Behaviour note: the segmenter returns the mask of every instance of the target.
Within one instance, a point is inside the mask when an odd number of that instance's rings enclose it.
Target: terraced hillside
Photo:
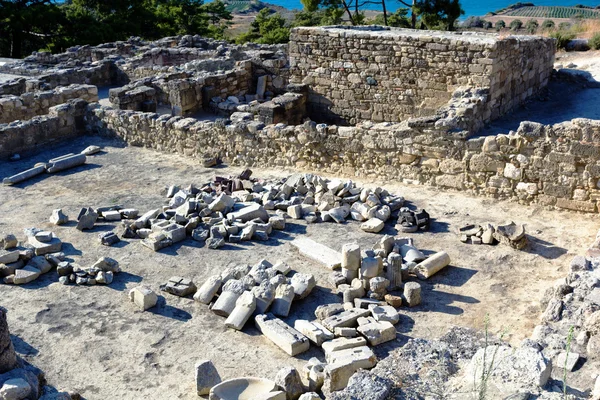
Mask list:
[[[556,6],[527,6],[514,9],[498,15],[504,15],[514,17],[543,18],[549,19],[558,18],[574,18],[595,19],[600,18],[600,10],[596,9],[574,7]]]

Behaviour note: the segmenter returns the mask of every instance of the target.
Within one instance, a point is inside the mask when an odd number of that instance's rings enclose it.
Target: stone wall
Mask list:
[[[292,30],[289,48],[290,66],[290,82],[308,84],[310,88],[308,107],[313,119],[346,125],[368,120],[377,122],[386,121],[397,122],[411,117],[432,115],[451,98],[456,89],[463,87],[488,89],[489,93],[483,119],[487,122],[507,112],[545,87],[552,71],[555,49],[554,39],[528,36],[514,36],[502,38],[497,35],[465,32],[459,33],[376,27],[339,27],[296,28]]]
[[[396,124],[379,124],[365,123],[355,127],[340,127],[308,122],[299,126],[270,125],[265,127],[261,122],[240,123],[226,126],[219,122],[200,121],[189,118],[173,117],[96,108],[90,118],[91,129],[98,133],[118,136],[131,145],[147,147],[167,152],[174,152],[188,156],[201,157],[208,151],[233,164],[266,167],[291,167],[320,173],[397,180],[459,190],[463,192],[526,203],[534,203],[595,213],[600,195],[600,121],[579,119],[551,126],[523,122],[516,134],[466,139],[463,134],[434,129],[407,122]]]
[[[77,68],[44,68],[37,64],[17,63],[6,64],[4,67],[0,67],[0,72],[4,71],[8,73],[33,77],[26,80],[25,91],[28,92],[53,89],[59,86],[67,86],[73,84],[89,84],[99,86],[107,86],[120,83],[124,84],[127,77],[122,74],[116,67],[114,63],[108,60],[91,63]],[[19,93],[13,92],[16,95],[24,93]]]
[[[33,152],[38,148],[53,142],[59,141],[85,134],[86,130],[85,118],[88,103],[80,99],[75,99],[63,104],[50,108],[48,115],[35,117],[27,121],[18,121],[8,124],[0,124],[0,159],[7,158],[16,153],[20,154]]]
[[[0,95],[16,95],[16,96],[20,95],[26,91],[26,78],[19,78],[15,79],[9,81],[0,83]]]
[[[50,107],[67,102],[68,100],[80,98],[88,102],[98,102],[98,90],[96,86],[88,85],[71,85],[66,87],[60,87],[53,90],[40,92],[31,92],[25,93],[19,96],[0,96],[0,123],[8,123],[17,120],[27,120],[37,115],[44,115],[48,113]]]

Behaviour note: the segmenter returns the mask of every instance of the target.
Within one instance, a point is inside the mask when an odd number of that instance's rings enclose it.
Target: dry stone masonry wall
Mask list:
[[[71,85],[66,87],[60,87],[49,91],[24,93],[19,96],[0,96],[0,123],[8,123],[17,120],[27,120],[32,118],[37,115],[44,115],[48,113],[50,107],[57,105],[66,103],[69,99],[82,99],[88,102],[94,102],[98,101],[98,90],[96,86],[88,85]]]
[[[296,28],[292,30],[289,52],[291,83],[307,83],[310,88],[308,106],[311,117],[316,120],[346,125],[368,120],[398,122],[411,117],[432,115],[449,101],[454,91],[460,88],[487,88],[489,92],[483,118],[489,121],[507,112],[546,86],[551,73],[554,59],[554,39],[526,36],[513,36],[501,38],[497,35],[470,33],[456,33],[373,27],[336,27]]]
[[[282,124],[265,126],[255,121],[226,125],[220,121],[212,122],[154,114],[119,111],[98,107],[93,110],[89,118],[90,129],[98,133],[118,136],[130,144],[201,158],[208,152],[236,165],[271,167],[290,167],[345,176],[358,176],[382,179],[394,179],[469,192],[474,194],[588,212],[596,212],[600,193],[600,122],[582,119],[551,125],[524,122],[515,134],[466,139],[462,136],[445,134],[405,123],[395,124],[379,124],[365,123],[355,127],[342,127],[308,122],[302,125],[288,126]]]

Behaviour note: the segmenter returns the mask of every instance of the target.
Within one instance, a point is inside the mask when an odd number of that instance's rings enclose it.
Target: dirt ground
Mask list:
[[[87,399],[127,398],[162,399],[195,399],[194,362],[211,358],[224,378],[255,376],[272,378],[284,364],[300,368],[311,356],[324,357],[317,347],[293,359],[259,334],[250,322],[242,333],[224,328],[224,320],[191,299],[164,294],[155,310],[138,312],[127,299],[128,290],[142,283],[156,289],[174,274],[191,278],[198,284],[226,267],[242,263],[254,264],[262,258],[287,261],[296,271],[313,273],[319,286],[307,299],[294,303],[288,324],[299,318],[311,319],[318,304],[340,301],[328,281],[329,270],[299,255],[288,242],[297,235],[306,235],[339,251],[343,243],[355,241],[368,248],[382,236],[361,232],[353,221],[346,224],[322,223],[307,226],[302,220],[290,223],[284,232],[276,232],[268,242],[228,245],[220,250],[211,250],[189,239],[155,254],[135,240],[125,240],[112,248],[99,245],[96,233],[111,229],[115,224],[101,223],[91,232],[78,232],[73,223],[56,228],[47,221],[53,208],[62,208],[73,220],[81,207],[119,204],[144,211],[164,204],[163,188],[171,184],[204,183],[216,175],[237,174],[242,168],[204,169],[196,160],[134,147],[123,147],[122,143],[90,136],[50,148],[33,157],[14,162],[0,162],[0,178],[23,170],[38,162],[94,144],[105,145],[105,152],[89,158],[87,165],[66,172],[35,179],[14,187],[0,186],[0,231],[13,232],[24,241],[23,229],[32,226],[53,230],[64,242],[64,252],[75,262],[88,266],[101,256],[117,258],[123,269],[111,286],[78,287],[61,285],[54,270],[27,286],[0,285],[0,304],[9,310],[8,317],[14,343],[20,355],[46,372],[49,383],[60,389],[78,391]],[[375,348],[380,357],[413,337],[440,337],[452,324],[482,328],[485,315],[489,313],[492,331],[508,330],[510,342],[516,344],[530,335],[540,316],[539,301],[545,288],[566,274],[571,257],[584,252],[598,229],[598,216],[548,210],[416,186],[408,186],[393,182],[364,182],[369,186],[380,185],[407,198],[413,207],[424,207],[435,219],[429,232],[411,234],[419,248],[432,252],[446,249],[453,260],[451,266],[423,283],[423,304],[412,309],[402,308],[397,340]],[[462,245],[454,231],[462,222],[501,223],[507,220],[525,224],[531,244],[520,252],[505,246]],[[254,169],[254,176],[264,178],[287,175],[291,171]],[[383,232],[396,235],[392,223]]]

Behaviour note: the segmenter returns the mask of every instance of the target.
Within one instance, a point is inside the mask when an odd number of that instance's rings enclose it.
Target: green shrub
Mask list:
[[[539,27],[537,20],[530,20],[526,23],[525,27],[527,31],[531,34],[534,34],[537,30]]]
[[[575,38],[575,34],[565,31],[559,31],[561,30],[554,32],[549,36],[556,39],[557,39],[557,48],[560,49],[565,49],[567,44],[572,40]]]
[[[495,25],[496,30],[500,30],[505,28],[506,26],[505,22],[502,20],[498,20]]]
[[[590,47],[591,48],[595,50],[600,50],[600,33],[596,33],[588,40],[588,44]]]
[[[483,28],[487,30],[492,28],[493,26],[492,22],[488,21],[485,21],[483,24]]]
[[[514,31],[516,31],[522,28],[523,24],[523,23],[521,20],[517,19],[515,20],[513,20],[510,24],[510,29]]]
[[[545,20],[544,22],[543,20],[542,27],[544,29],[551,29],[555,27],[555,24],[553,20]]]
[[[558,27],[559,30],[567,30],[571,27],[571,23],[567,22],[561,22]]]

